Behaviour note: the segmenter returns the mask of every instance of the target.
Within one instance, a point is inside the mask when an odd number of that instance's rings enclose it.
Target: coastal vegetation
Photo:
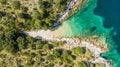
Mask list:
[[[70,0],[29,0],[31,1],[27,0],[16,0],[18,1],[12,0],[0,0],[0,16],[1,24],[3,25],[12,24],[12,25],[14,24],[14,27],[18,29],[19,30],[23,30],[21,31],[28,30],[40,29],[44,29],[44,30],[52,28],[53,24],[56,23],[57,20],[60,15],[61,14],[62,14],[65,9],[67,4],[68,4]],[[9,22],[10,20],[11,22]],[[12,21],[13,23],[11,23]],[[4,21],[4,24],[3,23]]]
[[[23,33],[23,31],[27,31],[37,29],[44,29],[44,30],[52,28],[53,25],[57,20],[60,14],[65,10],[66,6],[70,0],[0,0],[0,67],[51,67],[55,66],[72,67],[87,67],[89,64],[89,67],[101,67],[101,64],[95,64],[88,62],[88,61],[92,59],[92,52],[91,52],[87,49],[84,47],[76,47],[70,50],[67,50],[63,48],[59,48],[65,44],[62,42],[56,42],[48,41],[41,39],[35,39]],[[102,66],[104,67],[103,63]]]
[[[89,67],[101,67],[101,66],[98,65],[103,65],[102,67],[104,67],[104,65],[102,64],[96,64],[88,62],[92,59],[92,52],[84,47],[76,47],[69,50],[68,50],[64,48],[63,48],[65,43],[61,42],[56,42],[48,41],[41,39],[35,39],[31,37],[27,36],[23,35],[25,34],[20,34],[22,35],[20,36],[15,40],[14,39],[14,44],[12,39],[11,41],[5,43],[5,44],[2,49],[1,47],[0,54],[0,66],[7,67],[51,67],[55,66],[70,67],[88,67],[87,65],[89,65]]]

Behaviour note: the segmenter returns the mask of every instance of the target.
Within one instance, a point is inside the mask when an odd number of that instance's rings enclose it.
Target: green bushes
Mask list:
[[[25,13],[20,13],[19,12],[18,17],[25,19],[31,19],[31,16],[29,14]]]
[[[46,57],[46,58],[48,61],[49,62],[55,64],[55,63],[61,65],[65,65],[69,66],[69,63],[74,63],[72,62],[76,59],[74,55],[71,54],[71,51],[69,51],[62,49],[56,49],[54,50],[53,50],[51,54]]]
[[[63,12],[65,7],[67,4],[67,3],[69,0],[62,2],[64,1],[59,1],[61,2],[57,1],[55,3],[58,4],[59,4],[59,6],[54,4],[54,2],[52,0],[50,1],[38,0],[38,2],[34,3],[34,2],[31,4],[30,2],[26,3],[23,3],[28,1],[23,1],[19,0],[15,1],[11,0],[13,1],[5,0],[0,0],[0,3],[5,4],[7,3],[7,6],[3,5],[2,5],[4,9],[5,10],[1,10],[0,12],[0,16],[4,17],[2,18],[10,18],[8,19],[7,19],[7,23],[9,23],[8,21],[11,20],[13,20],[16,28],[23,31],[27,30],[40,29],[45,29],[43,30],[51,29],[53,25],[57,20],[59,15]],[[8,17],[8,13],[9,14],[12,16],[14,17]],[[33,4],[35,4],[35,7],[32,6],[34,6]],[[15,19],[12,19],[13,18]],[[10,24],[11,26],[11,23]]]
[[[40,20],[44,18],[44,12],[42,11],[40,12],[36,10],[34,10],[33,14],[33,18],[37,20],[37,19]]]
[[[28,9],[27,7],[21,6],[20,9],[23,13],[27,13]]]
[[[25,48],[25,39],[22,37],[18,37],[16,41],[17,41],[18,45],[18,46],[20,50]]]
[[[0,2],[4,9],[0,11],[0,18],[2,19],[0,22],[0,63],[1,67],[17,67],[21,66],[30,67],[39,67],[43,66],[43,67],[47,66],[47,67],[51,66],[52,67],[56,64],[61,65],[68,67],[73,67],[73,66],[78,63],[75,63],[78,58],[80,54],[85,54],[85,49],[83,48],[77,47],[72,50],[60,49],[64,44],[61,40],[61,42],[50,42],[40,39],[42,40],[38,40],[24,34],[23,35],[23,31],[27,30],[40,29],[46,29],[44,30],[51,28],[54,23],[55,23],[57,19],[59,14],[64,10],[65,6],[69,0],[53,0],[58,2],[53,3],[52,0],[49,1],[39,0],[39,4],[36,5],[40,7],[38,8],[34,7],[33,12],[31,7],[30,9],[29,9],[28,3],[24,5],[25,4],[22,4],[21,0],[14,1],[12,0],[0,0]],[[84,65],[83,63],[79,63],[79,67],[81,65],[85,66]],[[56,7],[55,9],[53,6],[53,5]],[[29,0],[32,1],[34,0]],[[27,0],[23,0],[25,1]],[[31,12],[30,10],[31,8]],[[2,58],[2,62],[1,60]],[[60,10],[57,10],[58,9]],[[93,29],[94,31],[94,28]],[[17,66],[14,66],[15,65]]]
[[[46,50],[50,50],[50,45],[48,44],[44,44],[42,48],[42,49]]]
[[[51,61],[55,59],[55,56],[51,54],[52,55],[48,55],[46,58],[46,60],[47,60]]]
[[[78,67],[87,67],[87,65],[83,62],[78,62]]]
[[[7,0],[0,0],[1,5],[2,4],[6,4],[7,2]]]
[[[21,4],[20,1],[15,1],[11,3],[13,4],[12,5],[14,9],[20,9]]]
[[[56,42],[49,42],[44,40],[37,40],[37,39],[34,39],[30,37],[20,33],[16,33],[14,35],[16,35],[15,38],[12,36],[13,34],[10,35],[8,36],[7,34],[10,34],[10,32],[5,35],[8,37],[7,39],[9,39],[10,38],[11,40],[9,40],[9,42],[6,42],[6,43],[4,42],[6,45],[4,45],[4,48],[1,49],[3,51],[6,50],[6,53],[8,53],[8,55],[5,56],[5,55],[0,53],[0,58],[3,58],[8,60],[3,60],[3,61],[1,61],[1,62],[3,65],[2,66],[5,66],[4,64],[6,64],[6,66],[9,66],[10,63],[12,65],[12,63],[14,63],[19,66],[20,65],[20,66],[25,66],[25,67],[33,67],[33,66],[40,67],[42,66],[45,67],[45,66],[52,66],[53,67],[54,65],[56,65],[56,64],[60,66],[65,66],[65,67],[73,67],[77,65],[77,67],[86,67],[86,63],[85,62],[82,62],[82,59],[79,58],[80,57],[80,55],[76,55],[76,54],[75,55],[73,50],[66,50],[61,48],[60,50],[59,46],[61,46],[61,42],[60,43],[56,43]],[[4,61],[9,61],[9,58],[11,58],[12,60],[11,63],[9,62],[8,63]],[[53,47],[54,44],[59,45],[59,46],[55,46],[55,47]],[[81,48],[78,49],[78,47],[72,49],[77,49],[80,50]],[[1,38],[3,38],[4,39],[7,40],[4,38],[4,36],[1,36]],[[16,50],[16,47],[17,47],[17,49],[19,49],[19,50]],[[90,66],[94,66],[90,64]],[[1,35],[4,35],[1,33]],[[84,55],[84,53],[81,54]],[[58,47],[57,49],[55,48]],[[11,33],[13,33],[12,31]],[[11,39],[12,37],[13,39]],[[13,41],[15,42],[13,43]],[[13,55],[11,56],[11,54]],[[3,64],[3,62],[5,63]],[[51,48],[52,45],[52,48]],[[7,56],[9,56],[7,57]],[[78,61],[78,60],[80,60]],[[1,41],[1,40],[0,41]],[[60,44],[60,45],[59,44]],[[1,46],[1,45],[0,46]],[[34,48],[34,49],[33,48]],[[16,50],[16,51],[15,50]],[[79,53],[80,54],[80,53]],[[9,54],[10,54],[10,55]],[[6,63],[7,63],[7,64]],[[17,63],[17,64],[16,63]],[[98,64],[97,64],[98,65]],[[14,67],[14,66],[13,66]]]
[[[86,50],[84,47],[78,47],[71,49],[73,50],[73,54],[77,55],[84,54],[85,54]]]

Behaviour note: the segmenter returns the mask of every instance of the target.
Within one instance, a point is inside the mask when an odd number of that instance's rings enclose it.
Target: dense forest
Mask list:
[[[63,46],[64,43],[62,42],[52,42],[41,39],[35,39],[23,33],[23,31],[27,31],[37,29],[42,29],[46,30],[52,28],[53,25],[56,21],[60,15],[65,10],[66,6],[70,0],[0,0],[0,67],[52,67],[58,65],[56,66],[69,67],[75,67],[73,66],[77,65],[77,67],[87,67],[88,64],[89,66],[90,67],[96,67],[94,66],[103,67],[99,65],[104,65],[102,64],[93,64],[86,61],[89,60],[92,58],[91,53],[88,49],[79,47],[74,48],[70,50],[60,48],[58,47]]]

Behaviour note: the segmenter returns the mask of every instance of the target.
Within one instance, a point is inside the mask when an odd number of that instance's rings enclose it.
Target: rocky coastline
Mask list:
[[[69,16],[72,16],[79,8],[83,9],[81,8],[84,7],[84,6],[87,2],[87,0],[71,0],[69,4],[67,5],[65,10],[58,18],[57,22],[55,23],[54,23],[53,27],[55,27],[59,25],[61,24],[59,23],[61,23],[67,19],[71,17]]]
[[[99,63],[104,63],[105,67],[111,67],[111,65],[108,60],[105,59],[100,56],[100,54],[105,52],[109,50],[108,49],[106,45],[105,46],[106,42],[103,47],[103,43],[102,45],[98,40],[97,42],[97,36],[92,37],[88,38],[76,38],[62,37],[54,37],[53,33],[52,35],[53,31],[49,30],[45,31],[46,30],[38,30],[34,31],[25,31],[24,33],[28,35],[37,39],[44,39],[48,41],[52,41],[59,42],[59,41],[66,42],[66,43],[69,48],[69,49],[77,46],[84,47],[88,48],[92,53],[93,51],[93,60],[88,61],[92,63],[97,63],[101,62]],[[67,19],[74,13],[75,13],[75,12],[79,7],[83,7],[83,4],[86,3],[87,0],[70,0],[72,1],[68,4],[66,9],[63,13],[58,19],[58,20],[54,25],[54,26],[58,26],[60,23],[61,22],[65,21]]]
[[[48,31],[42,30],[35,30],[37,31],[33,31],[25,32],[25,34],[26,34],[37,39],[43,39],[49,41],[53,41],[58,42],[63,41],[61,42],[66,42],[66,43],[69,48],[69,49],[75,47],[80,46],[81,47],[85,47],[91,51],[92,53],[93,51],[93,60],[91,60],[88,62],[95,63],[100,63],[98,62],[103,63],[104,63],[105,67],[111,67],[111,65],[108,60],[105,59],[100,56],[100,54],[105,52],[108,51],[107,47],[101,47],[104,45],[100,45],[100,44],[97,40],[96,42],[92,40],[94,39],[90,38],[92,39],[88,39],[84,38],[86,39],[82,38],[83,39],[79,38],[75,38],[63,37],[54,37],[52,34],[53,31],[47,30]]]

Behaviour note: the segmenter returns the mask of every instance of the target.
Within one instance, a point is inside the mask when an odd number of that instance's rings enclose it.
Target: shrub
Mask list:
[[[0,0],[1,5],[2,4],[6,4],[7,2],[7,0]]]
[[[73,53],[77,55],[84,54],[85,52],[85,48],[84,47],[80,48],[82,47],[77,47],[73,48]]]
[[[12,4],[13,8],[16,9],[20,9],[21,4],[20,3],[19,1],[14,1]]]
[[[87,67],[87,65],[83,62],[78,62],[78,67]]]

